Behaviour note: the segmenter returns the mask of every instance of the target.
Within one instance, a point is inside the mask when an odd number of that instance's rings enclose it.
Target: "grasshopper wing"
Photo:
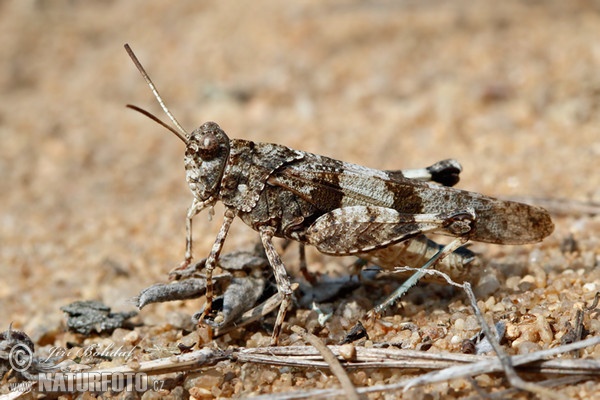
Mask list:
[[[469,240],[500,244],[517,244],[534,243],[540,241],[551,233],[554,227],[548,212],[540,207],[509,201],[501,200],[479,194],[406,177],[397,171],[384,171],[372,169],[307,153],[301,163],[290,162],[275,171],[268,179],[269,184],[287,189],[324,212],[323,216],[337,209],[358,206],[363,206],[363,213],[370,207],[390,208],[405,216],[421,214],[425,215],[432,214],[449,215],[460,210],[474,209],[476,217],[473,228],[469,233]],[[442,171],[453,171],[450,167],[441,167]],[[383,214],[389,217],[390,211]],[[432,179],[424,175],[423,179]],[[351,231],[353,227],[344,227]]]
[[[389,208],[373,206],[351,206],[336,209],[321,216],[307,229],[306,236],[308,243],[314,246],[322,253],[336,255],[345,255],[366,252],[406,240],[421,234],[429,232],[435,232],[451,234],[455,236],[466,234],[471,230],[469,224],[475,217],[472,210],[459,211],[449,214],[404,214]]]

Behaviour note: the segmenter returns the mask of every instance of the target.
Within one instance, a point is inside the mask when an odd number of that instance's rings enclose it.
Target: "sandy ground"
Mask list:
[[[184,214],[192,198],[183,177],[183,144],[159,126],[123,106],[129,102],[150,109],[163,118],[152,95],[124,51],[123,43],[130,43],[182,125],[190,130],[207,120],[217,121],[231,137],[281,144],[381,169],[420,167],[445,158],[457,158],[465,168],[458,187],[501,197],[519,196],[600,203],[600,5],[596,2],[483,2],[303,1],[288,5],[281,2],[57,1],[44,2],[15,0],[0,2],[0,313],[0,326],[26,330],[40,347],[61,346],[75,337],[63,335],[64,317],[59,307],[76,300],[99,299],[117,311],[133,310],[130,299],[146,286],[166,280],[166,273],[181,261],[184,249]],[[489,269],[512,265],[501,272],[501,289],[480,301],[490,320],[510,317],[518,328],[527,315],[542,316],[551,335],[531,334],[527,341],[542,349],[558,345],[567,321],[573,321],[576,307],[590,303],[599,287],[600,217],[578,212],[566,206],[553,215],[556,232],[540,245],[512,247],[474,245]],[[314,387],[334,387],[339,384],[329,373],[262,367],[241,373],[239,367],[228,367],[232,378],[208,394],[228,397]],[[450,342],[451,337],[469,338],[478,327],[455,328],[452,312],[458,310],[472,319],[463,295],[456,295],[436,303],[422,302],[387,318],[391,321],[411,321],[421,326],[443,322],[448,331],[431,349],[458,351]],[[173,314],[185,319],[198,309],[197,301],[147,307],[137,321],[175,333]],[[202,214],[195,221],[195,256],[206,256],[219,225],[220,206],[212,223]],[[250,246],[258,235],[237,220],[224,251]],[[425,387],[420,393],[461,397],[474,392],[469,382]],[[572,398],[600,397],[598,380],[559,389]],[[357,372],[352,376],[357,386],[388,382],[394,375],[392,371],[369,377]],[[327,259],[311,253],[311,270],[347,264],[352,260]],[[402,332],[371,332],[372,341],[402,340]],[[585,326],[591,336],[600,334],[600,323],[586,315]],[[504,384],[498,377],[482,383],[485,392]],[[246,334],[270,335],[259,324]],[[581,356],[600,356],[600,349],[587,349]],[[266,382],[256,378],[266,370],[273,376]],[[508,301],[515,309],[493,308]],[[301,323],[291,311],[288,323]],[[427,298],[427,287],[414,289]],[[284,328],[283,345],[291,332]],[[433,309],[438,320],[428,319]],[[508,351],[521,351],[509,343]]]

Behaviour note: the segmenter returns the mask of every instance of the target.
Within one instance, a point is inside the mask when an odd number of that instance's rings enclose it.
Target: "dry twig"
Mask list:
[[[381,368],[420,369],[437,370],[412,379],[392,384],[358,388],[355,390],[360,394],[404,389],[408,385],[414,386],[503,371],[503,367],[496,357],[463,354],[443,353],[439,354],[393,348],[374,348],[356,347],[356,358],[346,363],[346,369]],[[272,365],[283,365],[308,368],[330,368],[319,352],[314,346],[289,346],[280,347],[240,348],[226,351],[207,348],[184,354],[140,363],[135,369],[128,366],[113,367],[94,371],[109,374],[119,372],[138,372],[150,375],[160,375],[195,370],[229,359],[239,362],[248,362]],[[563,359],[545,360],[549,357],[600,344],[600,337],[593,337],[588,339],[554,348],[512,357],[512,365],[520,371],[550,374],[567,374],[581,377],[600,376],[600,361],[587,359]],[[346,394],[342,389],[319,390],[298,392],[267,396],[274,399],[289,399],[339,395]],[[336,357],[340,356],[340,346],[327,346]],[[0,396],[0,400],[15,399],[14,394]]]

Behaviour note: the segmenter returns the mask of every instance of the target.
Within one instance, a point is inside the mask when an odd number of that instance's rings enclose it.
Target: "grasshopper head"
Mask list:
[[[215,122],[206,122],[198,128],[193,131],[187,140],[184,160],[186,172],[186,180],[193,194],[200,201],[207,200],[210,196],[217,197],[222,175],[229,155],[229,139],[222,129]]]

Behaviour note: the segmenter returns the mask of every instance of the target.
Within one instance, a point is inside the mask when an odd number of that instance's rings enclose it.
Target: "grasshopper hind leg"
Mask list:
[[[468,239],[463,237],[457,237],[448,244],[444,246],[430,259],[422,266],[407,280],[381,303],[372,310],[368,312],[367,317],[368,319],[380,317],[386,310],[394,304],[413,286],[426,274],[426,270],[431,268],[465,244]]]
[[[374,321],[378,318],[388,309],[393,305],[413,286],[417,283],[419,279],[425,275],[426,270],[434,266],[446,257],[458,249],[466,243],[468,239],[459,237],[443,247],[421,267],[405,282],[382,302],[370,311],[362,318],[367,325],[370,325],[369,321]],[[361,320],[359,320],[346,336],[341,343],[347,343],[353,341],[352,337],[354,332],[365,329]]]
[[[365,321],[373,321],[381,315],[394,304],[412,287],[425,275],[427,270],[435,266],[448,256],[452,255],[468,241],[468,236],[459,236],[446,245],[442,247],[408,279],[381,303],[367,313],[364,319]],[[352,330],[353,331],[363,324],[359,320],[356,325]],[[348,341],[347,337],[344,341]]]
[[[273,269],[278,291],[281,297],[281,301],[271,340],[271,345],[275,346],[277,344],[285,316],[288,308],[291,302],[291,296],[293,292],[287,272],[281,259],[275,248],[272,240],[274,236],[274,229],[271,227],[261,227],[259,231],[262,243],[264,247],[266,255]]]

